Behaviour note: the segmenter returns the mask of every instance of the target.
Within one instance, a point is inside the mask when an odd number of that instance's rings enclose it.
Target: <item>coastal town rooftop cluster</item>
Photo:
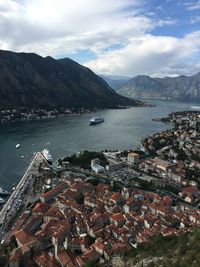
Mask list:
[[[96,158],[91,161],[90,170],[72,166],[66,160],[61,160],[57,173],[59,182],[53,187],[38,194],[38,199],[22,212],[15,222],[11,230],[5,236],[3,242],[5,246],[15,243],[9,258],[9,266],[16,267],[21,265],[26,266],[83,266],[88,262],[98,262],[107,264],[115,255],[124,254],[133,249],[140,243],[147,243],[155,236],[160,235],[164,237],[176,236],[194,229],[200,225],[200,157],[200,112],[188,111],[169,114],[168,118],[163,120],[174,124],[171,129],[149,136],[142,141],[143,148],[139,151],[134,150],[128,151],[103,151],[107,163],[102,167],[100,159]],[[50,171],[51,178],[55,175],[55,171]],[[77,173],[84,173],[84,175],[77,175]]]
[[[100,183],[96,187],[80,178],[71,178],[67,177],[64,181],[50,191],[41,194],[40,199],[33,207],[22,214],[15,224],[13,231],[13,235],[17,243],[17,247],[12,252],[9,261],[10,266],[20,266],[20,262],[26,262],[27,266],[32,266],[36,263],[39,266],[83,266],[89,261],[96,261],[105,262],[115,255],[127,252],[139,243],[148,242],[151,238],[159,233],[163,236],[167,236],[178,235],[192,229],[200,224],[200,210],[183,210],[173,202],[172,196],[162,196],[158,194],[137,189],[129,189],[124,187],[121,192],[117,192],[113,191],[112,186]],[[5,239],[4,242],[10,242],[10,234],[9,239]]]

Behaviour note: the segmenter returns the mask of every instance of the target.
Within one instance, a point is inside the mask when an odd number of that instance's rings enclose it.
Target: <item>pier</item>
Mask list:
[[[18,211],[23,205],[25,201],[26,197],[25,191],[26,191],[28,187],[30,187],[32,183],[31,179],[36,176],[39,175],[39,168],[40,164],[46,162],[41,152],[37,152],[33,159],[32,160],[28,168],[18,184],[16,188],[12,193],[4,206],[0,212],[0,240],[1,240],[5,233],[9,230],[8,227],[11,221]]]

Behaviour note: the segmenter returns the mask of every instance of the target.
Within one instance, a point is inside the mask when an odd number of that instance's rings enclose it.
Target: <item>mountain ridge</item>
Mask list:
[[[131,98],[136,97],[139,99],[169,99],[196,100],[200,100],[200,72],[199,72],[191,76],[187,76],[181,75],[177,77],[154,78],[146,75],[139,75],[131,79],[123,86],[117,90],[118,93]]]
[[[19,107],[42,108],[72,107],[79,108],[114,108],[120,106],[139,105],[139,101],[134,101],[119,95],[100,77],[91,70],[68,58],[60,59],[57,60],[49,56],[43,57],[33,53],[18,53],[10,51],[0,50],[0,108],[15,108]]]

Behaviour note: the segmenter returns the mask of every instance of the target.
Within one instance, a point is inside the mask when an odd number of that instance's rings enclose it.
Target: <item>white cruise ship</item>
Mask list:
[[[96,117],[91,118],[90,123],[90,125],[93,125],[98,124],[104,122],[104,118],[100,116]]]
[[[52,156],[49,151],[48,149],[44,149],[42,152],[42,154],[48,163],[51,165],[53,160]]]

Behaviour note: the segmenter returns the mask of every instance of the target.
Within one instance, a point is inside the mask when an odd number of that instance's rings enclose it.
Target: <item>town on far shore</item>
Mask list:
[[[53,119],[57,117],[68,115],[74,115],[86,113],[89,113],[93,111],[96,111],[96,109],[78,108],[68,108],[70,107],[62,108],[51,108],[47,109],[41,108],[33,108],[19,107],[21,108],[11,109],[0,109],[0,124],[4,124],[16,122],[21,122],[38,121],[42,120]]]
[[[85,114],[98,111],[102,109],[93,107],[89,108],[83,107],[66,107],[44,108],[33,108],[21,107],[6,109],[1,109],[1,106],[0,108],[0,124],[6,124],[16,122],[23,122],[36,121],[53,119],[59,117],[69,115],[78,115]],[[136,101],[137,105],[141,107],[151,107],[154,106],[146,102]],[[126,106],[118,105],[114,108],[117,109],[126,109],[130,108],[130,106]]]
[[[184,111],[171,113],[167,118],[156,119],[169,124],[169,129],[147,137],[142,140],[140,148],[127,151],[113,151],[109,150],[98,152],[83,151],[76,155],[68,156],[53,163],[41,152],[36,153],[28,169],[0,212],[0,262],[11,267],[26,266],[47,266],[51,267],[78,266],[110,266],[119,255],[124,255],[137,248],[139,244],[150,242],[155,236],[168,237],[176,236],[195,230],[200,224],[200,111]]]

